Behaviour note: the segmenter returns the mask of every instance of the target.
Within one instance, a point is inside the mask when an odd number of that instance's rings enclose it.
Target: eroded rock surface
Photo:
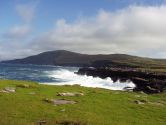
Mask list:
[[[145,93],[151,94],[155,93],[166,92],[166,73],[162,73],[146,72],[141,71],[130,68],[124,68],[126,69],[118,68],[80,68],[77,74],[82,75],[86,75],[96,77],[105,78],[110,77],[113,81],[114,82],[118,81],[118,80],[122,82],[132,81],[136,86],[134,89],[134,91],[142,91]]]

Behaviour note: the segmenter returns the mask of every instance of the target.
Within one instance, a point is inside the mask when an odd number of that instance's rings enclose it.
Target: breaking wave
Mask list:
[[[45,83],[43,84],[58,85],[71,85],[78,84],[82,86],[89,87],[96,87],[109,89],[114,90],[122,90],[126,87],[129,87],[134,88],[135,86],[132,82],[128,82],[122,83],[118,81],[115,83],[114,84],[112,80],[111,79],[111,78],[102,79],[98,77],[95,77],[83,75],[78,75],[74,73],[76,71],[72,71],[65,69],[61,69],[59,70],[46,72],[47,76],[53,78],[59,81],[60,81],[62,82],[50,83]]]

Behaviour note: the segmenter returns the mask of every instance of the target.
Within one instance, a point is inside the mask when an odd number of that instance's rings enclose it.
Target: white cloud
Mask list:
[[[25,4],[18,4],[16,7],[16,11],[18,12],[19,16],[21,16],[22,19],[27,22],[31,22],[34,17],[34,16],[36,9],[36,5],[38,4],[34,3],[29,3]]]
[[[19,26],[16,26],[12,27],[9,31],[3,34],[0,40],[0,60],[3,60],[16,58],[28,56],[29,54],[33,54],[34,53],[30,53],[29,48],[28,46],[28,49],[25,43],[29,40],[29,36],[31,36],[31,31],[32,31],[31,27],[25,25],[23,26],[17,25]]]
[[[64,49],[84,53],[88,53],[92,54],[101,53],[123,53],[136,55],[162,58],[166,57],[166,13],[166,6],[164,5],[162,6],[130,6],[124,9],[112,12],[101,10],[99,12],[96,16],[85,18],[77,19],[71,23],[69,23],[64,19],[57,20],[54,27],[51,30],[44,33],[31,40],[31,44],[24,44],[19,50],[18,48],[16,53],[15,58],[24,56],[23,55],[28,55],[35,54],[39,52],[54,50]],[[7,56],[10,58],[12,57],[12,52]],[[13,32],[19,31],[17,27]]]
[[[12,40],[24,38],[24,39],[29,35],[32,30],[30,26],[26,25],[17,25],[13,27],[9,30],[9,31],[4,34],[5,39],[12,39]]]
[[[72,23],[68,23],[63,19],[57,21],[54,28],[40,37],[36,39],[35,38],[36,44],[34,44],[34,48],[42,51],[58,49],[66,49],[86,53],[124,53],[135,54],[145,56],[152,56],[159,55],[156,53],[165,53],[166,39],[166,6],[145,7],[143,6],[128,6],[130,7],[114,12],[110,12],[102,10],[95,17],[85,18],[79,19]]]

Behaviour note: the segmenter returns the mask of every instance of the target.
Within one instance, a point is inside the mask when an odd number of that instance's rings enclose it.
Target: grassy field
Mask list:
[[[166,125],[166,93],[160,94],[151,95],[147,95],[142,93],[138,93],[117,91],[112,91],[103,89],[95,88],[91,88],[81,87],[77,85],[73,86],[55,86],[41,85],[34,83],[30,82],[20,81],[0,80],[0,90],[6,87],[16,87],[16,92],[14,93],[0,93],[0,125],[36,125],[40,121],[45,121],[47,125]],[[45,98],[52,99],[64,99],[73,100],[77,102],[76,104],[72,104],[60,105],[56,106],[50,103],[43,101]],[[84,96],[69,97],[65,97],[57,96],[57,92],[80,92],[84,93]],[[146,102],[143,104],[137,104],[134,102],[139,100],[143,100]],[[31,84],[29,88],[19,87],[15,86]]]

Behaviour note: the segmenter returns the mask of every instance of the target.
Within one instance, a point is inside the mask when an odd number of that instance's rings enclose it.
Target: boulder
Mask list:
[[[59,105],[70,104],[75,104],[76,102],[71,100],[59,99],[44,99],[45,102],[51,103],[55,105]]]
[[[147,101],[145,100],[135,100],[134,102],[139,105],[147,103]]]
[[[0,92],[5,93],[12,93],[16,92],[16,88],[10,87],[5,87],[4,89],[0,91]]]
[[[83,96],[84,94],[85,93],[80,93],[76,92],[76,93],[67,92],[65,93],[58,93],[57,96]]]
[[[37,125],[45,125],[47,122],[44,120],[39,120],[37,123]]]

